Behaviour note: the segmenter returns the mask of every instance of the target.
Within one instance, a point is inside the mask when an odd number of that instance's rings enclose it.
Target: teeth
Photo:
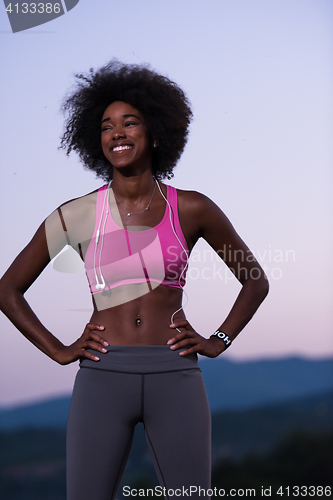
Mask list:
[[[130,146],[124,145],[126,146],[121,146],[115,147],[111,150],[115,151],[121,151],[126,150],[131,148],[131,146]]]

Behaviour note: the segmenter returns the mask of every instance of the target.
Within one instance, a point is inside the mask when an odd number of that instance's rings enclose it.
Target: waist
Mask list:
[[[122,304],[121,303],[122,294],[112,296],[114,300],[113,305],[116,305],[116,299],[119,299],[120,304],[116,307],[111,307],[107,301],[104,309],[99,302],[91,318],[90,322],[105,326],[102,336],[108,341],[110,345],[157,345],[164,346],[167,342],[176,332],[169,327],[173,313],[181,308],[182,300],[182,291],[177,289],[172,289],[169,287],[160,286],[151,292]],[[181,309],[176,316],[177,319],[184,318],[184,314]],[[126,289],[125,292],[128,296],[128,292]]]
[[[100,361],[95,361],[85,358],[81,358],[80,364],[80,368],[87,368],[108,371],[137,374],[153,374],[196,369],[200,370],[195,352],[186,356],[180,356],[179,353],[185,348],[175,351],[171,350],[169,346],[162,346],[150,345],[146,346],[136,345],[118,345],[107,347],[107,352],[103,354],[92,349],[88,349],[88,351],[99,357]]]

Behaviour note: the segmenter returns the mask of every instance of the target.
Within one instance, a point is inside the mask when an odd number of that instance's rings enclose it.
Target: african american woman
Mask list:
[[[64,365],[80,360],[72,397],[67,430],[67,500],[109,500],[115,498],[130,451],[135,425],[143,421],[148,446],[165,498],[171,492],[181,497],[187,496],[186,489],[191,488],[195,498],[209,498],[211,450],[210,413],[197,355],[214,358],[223,353],[252,317],[268,292],[268,281],[262,269],[220,208],[201,193],[176,189],[161,182],[172,177],[172,172],[185,147],[192,114],[185,93],[173,82],[144,65],[127,65],[114,60],[100,70],[77,76],[77,87],[64,99],[63,108],[68,117],[61,145],[67,152],[76,151],[86,168],[93,170],[105,183],[100,189],[61,205],[43,222],[30,242],[14,261],[0,282],[0,307],[21,333],[58,364]],[[67,245],[71,246],[83,260],[93,302],[93,313],[82,334],[72,345],[63,345],[38,319],[24,298],[24,294],[48,264]],[[236,276],[242,287],[229,314],[208,339],[195,331],[185,317],[182,301],[189,255],[199,238],[205,239]]]

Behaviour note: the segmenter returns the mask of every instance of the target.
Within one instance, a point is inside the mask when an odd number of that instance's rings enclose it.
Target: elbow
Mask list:
[[[0,311],[4,312],[5,307],[8,300],[8,297],[9,295],[7,287],[3,284],[2,280],[0,280]]]
[[[258,296],[261,300],[261,302],[265,299],[269,292],[269,282],[266,275],[264,274],[257,282],[255,286],[256,288],[256,292]]]
[[[0,311],[1,311],[5,314],[7,314],[8,309],[15,299],[17,292],[13,286],[3,277],[0,281]]]
[[[269,290],[269,282],[265,274],[263,272],[256,280],[253,276],[253,278],[246,280],[246,282],[242,285],[247,287],[247,288],[258,303],[259,304],[265,299],[268,294]]]
[[[263,285],[262,286],[263,300],[265,299],[269,292],[269,282],[266,276],[265,276]]]
[[[269,282],[267,276],[262,268],[260,266],[256,268],[256,273],[253,274],[253,276],[249,276],[252,278],[254,289],[255,287],[255,292],[261,300],[262,301],[265,299],[269,292]]]
[[[0,309],[2,312],[2,305],[4,301],[6,294],[7,296],[3,282],[3,279],[0,279]]]

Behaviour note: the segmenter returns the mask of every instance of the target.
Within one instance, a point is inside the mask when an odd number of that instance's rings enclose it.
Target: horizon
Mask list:
[[[231,363],[235,365],[246,365],[265,363],[271,363],[285,361],[301,361],[313,363],[332,362],[332,389],[324,389],[323,393],[333,389],[333,356],[320,358],[314,358],[295,356],[272,358],[248,359],[250,360],[240,359],[224,358],[220,356],[214,359],[224,362],[222,363]],[[29,399],[7,404],[0,401],[0,412],[14,410],[58,400],[71,398],[72,392],[73,391],[69,390],[65,392],[49,394],[45,394],[36,398]],[[199,366],[201,361],[205,362],[209,362],[209,359],[199,355]],[[310,395],[301,395],[300,398],[311,396],[314,394],[310,391]]]

